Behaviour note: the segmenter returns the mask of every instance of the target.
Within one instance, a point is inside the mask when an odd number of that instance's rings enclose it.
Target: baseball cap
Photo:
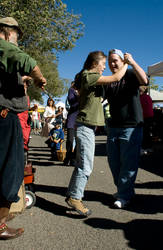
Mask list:
[[[21,38],[23,34],[23,33],[20,28],[17,21],[12,17],[7,17],[3,18],[0,18],[0,25],[2,25],[10,27],[15,27],[17,29],[20,36]]]
[[[113,49],[109,51],[109,55],[112,54],[116,54],[120,56],[123,61],[124,59],[124,55],[122,51],[118,49]]]

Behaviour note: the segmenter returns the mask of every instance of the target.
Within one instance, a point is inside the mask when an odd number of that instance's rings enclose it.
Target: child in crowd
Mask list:
[[[59,123],[60,123],[62,129],[63,127],[63,112],[64,108],[60,106],[59,106],[56,112],[56,122]]]
[[[61,124],[57,122],[56,121],[55,126],[50,132],[49,145],[51,149],[51,159],[53,160],[57,160],[57,150],[60,150],[61,145],[64,139],[64,133],[62,129],[61,128]]]
[[[33,130],[34,128],[34,134],[39,134],[40,128],[40,113],[38,111],[38,106],[39,105],[35,104],[33,109],[32,116]]]

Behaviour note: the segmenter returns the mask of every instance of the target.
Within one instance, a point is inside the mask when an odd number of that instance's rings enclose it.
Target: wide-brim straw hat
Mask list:
[[[20,38],[22,37],[23,33],[19,26],[18,22],[12,17],[7,17],[3,18],[0,18],[0,25],[8,26],[9,27],[13,27],[17,29],[19,34]]]

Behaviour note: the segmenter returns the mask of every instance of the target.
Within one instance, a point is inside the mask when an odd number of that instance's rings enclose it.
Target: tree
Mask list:
[[[158,86],[159,85],[155,84],[155,79],[154,78],[150,78],[150,88],[156,90],[158,90]]]
[[[67,11],[67,6],[60,0],[2,0],[0,7],[0,16],[4,17],[7,16],[11,16],[15,18],[18,22],[21,28],[24,32],[23,38],[19,44],[20,47],[37,60],[37,62],[48,81],[47,89],[50,94],[54,97],[63,95],[67,89],[67,83],[70,81],[60,78],[58,72],[58,63],[57,58],[55,54],[61,51],[71,50],[75,45],[76,41],[83,35],[84,25],[80,20],[80,15],[76,15]],[[37,100],[41,100],[41,92],[35,93],[36,91],[33,89],[30,93],[31,100],[37,96]]]
[[[52,97],[60,97],[65,93],[67,92],[68,87],[70,83],[71,82],[67,79],[60,78],[58,72],[57,67],[57,63],[56,63],[49,58],[48,55],[44,58],[44,59],[39,65],[43,73],[43,74],[48,81],[48,83],[46,89],[51,96]],[[42,103],[42,95],[44,95],[44,93],[43,92],[41,96],[41,90],[37,88],[37,89],[32,85],[31,85],[28,90],[28,93],[32,102],[33,98],[41,103]]]

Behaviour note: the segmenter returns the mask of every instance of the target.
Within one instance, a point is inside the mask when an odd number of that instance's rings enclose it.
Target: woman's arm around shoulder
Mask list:
[[[118,71],[112,75],[108,76],[100,76],[98,80],[97,81],[97,85],[105,85],[109,84],[113,82],[120,81],[121,79],[125,74],[128,67],[128,65],[126,62],[123,67],[122,65],[122,68]]]

